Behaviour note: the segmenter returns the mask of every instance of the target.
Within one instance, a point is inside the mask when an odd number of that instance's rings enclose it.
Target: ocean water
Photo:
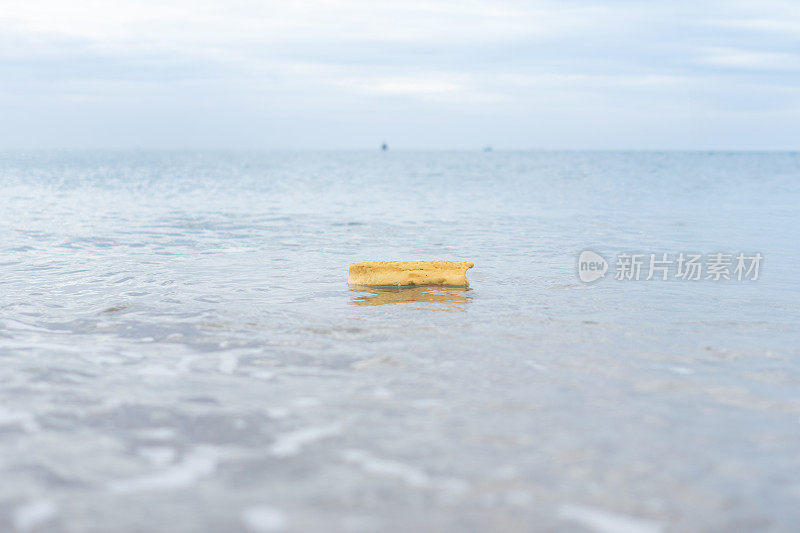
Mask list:
[[[796,531],[800,524],[800,244],[800,153],[427,152],[15,152],[0,152],[0,530],[93,532],[184,531],[625,531]],[[614,260],[620,253],[682,253],[762,254],[758,280],[614,279]],[[353,289],[346,284],[349,262],[392,259],[461,259],[474,261],[469,288]],[[576,275],[577,254],[592,249],[613,263],[605,279],[586,285]]]

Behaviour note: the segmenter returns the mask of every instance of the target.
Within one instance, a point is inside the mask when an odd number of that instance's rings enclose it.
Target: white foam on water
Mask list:
[[[200,357],[196,355],[189,355],[181,357],[176,368],[178,372],[183,373],[187,373],[192,370],[192,366],[197,359]]]
[[[361,450],[347,450],[343,455],[345,461],[358,466],[364,471],[368,473],[399,479],[408,485],[417,488],[429,488],[431,485],[431,478],[423,471],[398,461],[383,459],[375,457],[368,453]]]
[[[148,365],[141,368],[136,372],[138,375],[146,377],[169,378],[173,378],[179,375],[181,373],[175,368],[173,368],[162,365],[154,364],[156,365]]]
[[[155,466],[162,467],[172,463],[177,455],[176,449],[165,446],[145,446],[140,448],[137,452],[139,456],[145,459]]]
[[[152,474],[113,482],[109,484],[108,488],[111,492],[124,494],[156,490],[173,490],[186,488],[193,485],[202,478],[211,474],[215,471],[219,458],[219,452],[211,448],[198,448],[185,456],[179,463]]]
[[[16,531],[24,532],[30,531],[50,521],[56,517],[58,513],[58,507],[54,502],[47,500],[39,500],[27,503],[15,509],[12,515],[12,523]]]
[[[662,525],[656,521],[623,515],[598,508],[575,504],[563,504],[559,509],[559,516],[563,519],[578,523],[598,533],[661,533],[664,529]]]
[[[269,418],[277,420],[280,419],[284,419],[290,416],[290,410],[282,407],[271,407],[264,410]]]
[[[40,426],[33,414],[28,412],[11,410],[0,406],[0,426],[18,425],[27,432],[32,433],[40,430]]]
[[[218,369],[220,373],[227,374],[233,374],[237,368],[239,363],[239,357],[234,354],[227,353],[220,355],[219,360]]]
[[[252,247],[228,247],[226,248],[213,248],[205,250],[208,253],[244,253],[248,252],[257,251],[257,249]]]
[[[259,505],[244,509],[241,514],[241,520],[245,527],[250,531],[258,533],[266,533],[283,531],[287,528],[288,522],[287,518],[283,512],[278,509],[269,506]]]
[[[305,446],[326,438],[334,437],[341,434],[342,430],[341,426],[337,424],[310,427],[277,436],[271,448],[271,453],[276,456],[287,456],[296,455]]]
[[[318,407],[321,403],[318,398],[310,397],[301,397],[293,401],[292,405],[297,408],[311,408]]]
[[[413,488],[438,490],[453,496],[460,496],[469,489],[469,484],[462,480],[453,478],[434,478],[422,470],[401,462],[394,460],[380,458],[362,450],[351,449],[344,452],[343,457],[346,462],[356,465],[367,473],[396,479]]]
[[[0,321],[0,329],[17,330],[44,332],[49,334],[56,333],[70,333],[70,330],[64,330],[39,326],[35,326],[27,323],[12,319],[6,318],[2,321]]]
[[[37,339],[37,337],[32,336],[30,340],[35,340],[35,346],[38,351],[42,352],[47,351],[51,351],[56,353],[61,352],[66,352],[81,355],[85,354],[86,348],[77,344],[76,345],[62,344],[46,342]],[[2,348],[7,349],[28,349],[32,346],[30,342],[16,342],[4,339],[2,342]]]
[[[178,433],[175,428],[167,427],[153,427],[151,428],[146,428],[138,431],[137,434],[142,439],[163,441],[170,440],[176,437]]]

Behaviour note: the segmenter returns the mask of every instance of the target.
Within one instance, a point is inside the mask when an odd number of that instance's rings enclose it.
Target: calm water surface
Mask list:
[[[59,531],[522,531],[539,530],[643,532],[759,530],[796,531],[800,525],[800,315],[800,153],[399,153],[54,152],[0,152],[0,529]],[[619,253],[760,252],[764,257],[758,281],[601,281],[586,286],[575,277],[576,255],[586,248],[612,259]],[[384,259],[465,259],[474,261],[470,288],[354,291],[345,284],[349,262]]]

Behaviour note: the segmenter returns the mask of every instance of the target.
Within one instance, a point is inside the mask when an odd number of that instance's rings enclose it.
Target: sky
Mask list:
[[[0,148],[315,149],[374,149],[385,141],[394,149],[595,149],[800,150],[800,3],[795,0],[721,1],[559,1],[205,0],[0,0]]]

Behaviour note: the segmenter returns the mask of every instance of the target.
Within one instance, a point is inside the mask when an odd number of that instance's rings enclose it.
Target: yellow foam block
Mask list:
[[[350,264],[348,283],[352,285],[381,286],[406,286],[431,285],[467,286],[466,271],[475,265],[469,261],[375,261]]]

